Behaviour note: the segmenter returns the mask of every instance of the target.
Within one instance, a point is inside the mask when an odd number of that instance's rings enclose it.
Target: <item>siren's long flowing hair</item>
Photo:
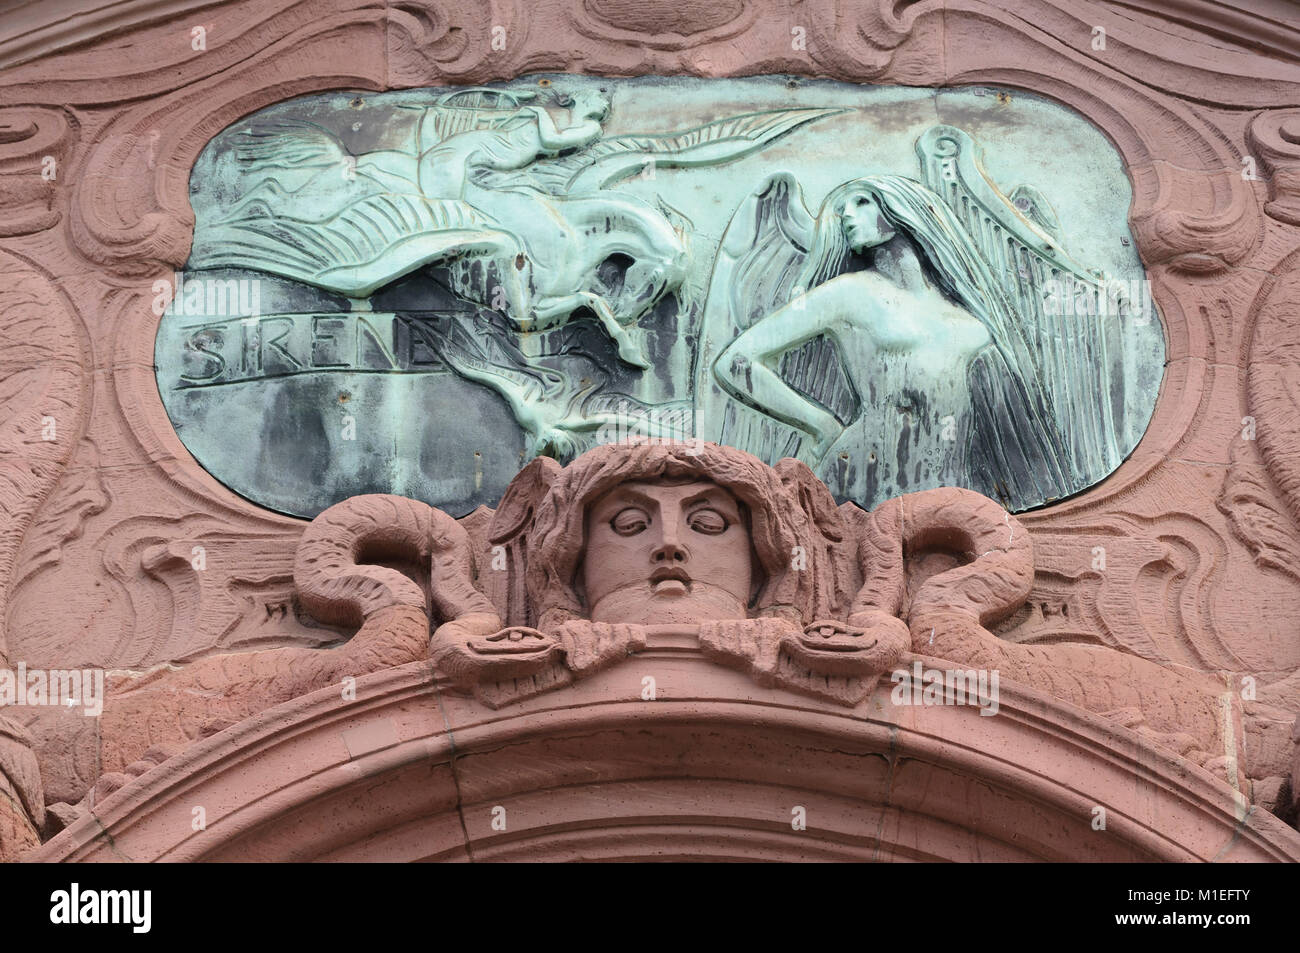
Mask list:
[[[899,175],[877,175],[858,178],[839,185],[826,196],[816,217],[813,240],[798,281],[805,292],[845,272],[854,254],[844,233],[842,217],[849,198],[866,194],[874,199],[889,222],[916,244],[930,273],[947,296],[971,313],[989,332],[994,346],[1014,379],[1010,383],[1021,392],[1015,406],[1023,406],[1034,419],[1024,422],[1043,439],[1042,456],[1052,475],[1064,479],[1065,452],[1050,397],[1042,385],[1040,369],[1030,349],[1024,321],[952,210],[940,196],[912,179]]]

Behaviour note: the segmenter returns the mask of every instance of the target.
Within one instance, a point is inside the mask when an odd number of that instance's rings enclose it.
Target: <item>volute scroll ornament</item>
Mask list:
[[[1263,177],[1268,181],[1270,201],[1265,205],[1265,211],[1274,219],[1292,225],[1300,225],[1300,109],[1266,111],[1255,118],[1249,129],[1248,141],[1261,160]]]
[[[0,671],[10,672],[11,641],[6,630],[9,579],[21,565],[19,547],[71,460],[85,424],[88,396],[83,351],[83,327],[53,280],[27,260],[0,252],[0,310],[7,319],[0,335],[0,459],[0,517],[6,529],[0,540],[0,591]],[[12,859],[37,844],[45,821],[44,789],[32,735],[0,706],[0,861]],[[11,121],[26,138],[8,150],[0,143],[0,170],[7,165],[5,151],[24,150],[34,144],[60,151],[67,124],[62,117],[48,110],[9,110],[0,116],[0,122]],[[59,217],[57,211],[46,225],[30,218],[0,221],[0,235],[46,227]],[[12,208],[25,214],[31,208],[14,201]],[[31,177],[11,176],[21,184]]]
[[[38,232],[52,227],[61,221],[62,214],[55,200],[55,193],[64,162],[70,156],[77,132],[64,111],[46,107],[8,106],[0,109],[0,204],[5,209],[0,218],[0,236],[6,237]]]

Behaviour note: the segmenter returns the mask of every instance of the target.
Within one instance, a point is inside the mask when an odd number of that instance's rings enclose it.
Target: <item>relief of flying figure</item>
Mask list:
[[[586,89],[565,100],[570,120],[562,127],[535,94],[476,88],[453,91],[426,107],[398,107],[416,113],[405,147],[351,155],[335,133],[307,120],[255,121],[242,133],[236,157],[247,188],[228,216],[196,232],[193,261],[207,268],[247,268],[279,275],[353,298],[365,298],[388,283],[430,265],[447,265],[452,291],[465,300],[501,313],[522,333],[566,324],[580,309],[590,312],[617,346],[620,359],[636,368],[649,366],[631,329],[662,299],[678,290],[685,276],[690,237],[682,219],[631,194],[606,187],[647,168],[715,166],[752,153],[800,126],[844,110],[829,108],[791,108],[745,113],[669,134],[602,134],[610,103],[604,91]]]

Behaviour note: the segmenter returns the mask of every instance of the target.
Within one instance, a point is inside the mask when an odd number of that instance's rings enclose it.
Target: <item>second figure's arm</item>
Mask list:
[[[574,115],[574,124],[563,129],[559,129],[546,109],[539,106],[525,107],[536,116],[539,142],[543,150],[552,154],[561,152],[567,149],[585,147],[600,137],[602,130],[600,122],[589,117]]]
[[[761,319],[731,342],[715,362],[713,373],[720,385],[731,395],[773,417],[812,436],[815,442],[812,452],[819,459],[844,427],[834,415],[786,383],[772,367],[782,354],[830,330],[839,316],[840,290],[833,281],[815,289],[777,311]]]

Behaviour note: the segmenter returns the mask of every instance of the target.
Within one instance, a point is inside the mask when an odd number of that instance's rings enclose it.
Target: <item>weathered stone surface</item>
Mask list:
[[[305,605],[321,619],[361,628],[344,647],[322,650],[269,650],[211,659],[112,688],[104,745],[126,772],[105,775],[78,808],[104,819],[95,804],[159,761],[143,748],[184,744],[197,710],[206,735],[330,683],[347,685],[347,673],[398,672],[409,655],[421,658],[432,619],[431,658],[441,691],[469,693],[489,709],[514,707],[543,694],[572,692],[602,671],[631,664],[658,671],[657,651],[744,671],[760,685],[859,709],[873,696],[880,675],[893,669],[890,706],[911,707],[926,663],[968,665],[969,683],[924,682],[933,704],[979,705],[980,715],[998,715],[1000,676],[1121,725],[1158,751],[1190,761],[1277,810],[1293,763],[1289,711],[1258,702],[1243,705],[1220,693],[1213,677],[1169,668],[1104,647],[1068,644],[1029,646],[1004,642],[985,628],[1018,610],[1033,587],[1033,545],[1026,528],[993,501],[959,488],[929,490],[892,500],[870,513],[834,501],[805,465],[789,458],[772,468],[742,451],[713,445],[622,444],[596,447],[564,468],[540,459],[517,477],[488,530],[497,558],[476,562],[466,529],[426,504],[391,496],[360,496],[336,505],[315,519],[300,543],[294,578]],[[397,724],[369,719],[342,734],[352,760],[403,745]],[[60,807],[58,817],[70,827],[43,851],[51,859],[95,849],[77,812]],[[183,844],[160,833],[135,840],[131,848],[160,857],[168,850],[221,852],[220,842]],[[460,788],[461,803],[472,811],[481,781],[470,766]],[[159,712],[180,710],[180,732],[158,735]],[[641,701],[658,702],[657,679],[642,677]],[[426,588],[397,568],[428,567]],[[862,712],[871,723],[888,722],[888,714]],[[356,702],[354,678],[340,697]],[[504,584],[475,586],[497,573]],[[301,847],[321,835],[303,831]],[[448,715],[454,694],[437,706]],[[936,556],[952,563],[934,572]]]
[[[1289,723],[1300,706],[1300,585],[1295,402],[1296,149],[1298,27],[1284,16],[1184,3],[1081,7],[1066,0],[748,3],[642,0],[632,21],[610,2],[354,3],[349,0],[242,0],[202,7],[50,1],[0,13],[0,233],[4,238],[0,428],[4,666],[109,668],[139,691],[111,697],[101,719],[61,706],[6,706],[0,765],[5,859],[71,825],[32,856],[89,859],[806,857],[1293,860],[1300,854],[1276,775],[1252,784],[1259,766],[1295,758]],[[1152,418],[1136,449],[1107,479],[1074,497],[1017,517],[1033,546],[1001,622],[930,606],[937,647],[1007,666],[997,718],[963,705],[895,705],[884,679],[859,700],[767,681],[771,645],[800,652],[856,639],[854,617],[816,618],[813,633],[780,616],[711,621],[695,638],[579,617],[539,626],[517,547],[500,542],[534,520],[528,505],[555,474],[543,461],[522,470],[512,497],[460,519],[480,570],[505,546],[507,570],[474,577],[502,623],[484,638],[525,626],[556,639],[543,653],[555,683],[480,700],[429,665],[430,604],[402,603],[371,613],[372,628],[320,621],[302,606],[293,571],[305,525],[230,491],[188,452],[158,393],[156,285],[188,262],[197,223],[189,192],[197,159],[214,137],[260,111],[305,96],[348,96],[509,82],[543,71],[597,77],[790,75],[796,82],[928,86],[934,120],[995,146],[965,106],[979,86],[995,116],[1042,97],[1075,112],[1113,144],[1132,191],[1127,224],[1163,326],[1168,362]],[[148,673],[172,670],[241,685],[220,712],[192,692],[183,711]],[[906,555],[904,602],[963,565],[951,551],[929,545]],[[1211,758],[1204,700],[1211,679],[1232,718],[1237,765]],[[606,372],[636,378],[605,332],[587,327]],[[794,795],[820,820],[795,840],[784,831]],[[426,293],[413,282],[387,288],[394,313]],[[1078,805],[1105,803],[1114,821],[1102,835]],[[804,189],[808,211],[848,176]],[[192,830],[194,797],[211,807],[206,832]],[[999,540],[991,521],[957,510],[973,529]],[[496,805],[512,812],[508,834],[490,827]],[[737,182],[730,214],[763,179]],[[352,700],[337,682],[362,663]],[[153,735],[181,738],[182,752],[151,743]]]

